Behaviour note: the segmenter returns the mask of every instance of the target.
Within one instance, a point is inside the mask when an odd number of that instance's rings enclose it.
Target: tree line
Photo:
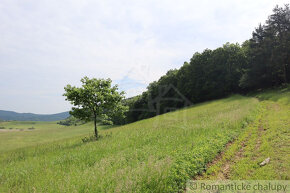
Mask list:
[[[213,50],[206,49],[201,53],[195,52],[189,62],[185,62],[180,69],[173,69],[169,71],[157,81],[150,83],[145,92],[138,96],[125,100],[125,104],[129,106],[129,110],[126,114],[126,120],[122,121],[127,123],[155,116],[156,112],[151,111],[149,103],[160,94],[160,90],[170,86],[176,88],[180,93],[170,90],[166,93],[166,97],[177,98],[181,94],[193,103],[196,103],[219,98],[235,93],[244,93],[262,88],[262,89],[289,83],[290,81],[290,14],[289,5],[284,5],[284,7],[277,6],[273,9],[273,13],[269,16],[264,25],[259,25],[252,34],[251,39],[245,41],[242,45],[230,43],[223,44],[223,46]],[[172,107],[177,109],[183,107],[182,101],[160,101],[159,106],[161,113],[165,113],[164,108]]]

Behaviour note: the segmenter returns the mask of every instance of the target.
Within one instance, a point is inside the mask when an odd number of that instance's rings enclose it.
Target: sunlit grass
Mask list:
[[[164,192],[173,191],[182,188],[186,179],[203,170],[206,163],[212,160],[224,147],[226,143],[236,137],[243,131],[243,127],[251,120],[258,103],[258,99],[239,96],[237,95],[221,100],[213,101],[175,112],[169,113],[123,126],[99,131],[103,137],[98,141],[86,143],[82,143],[81,138],[92,129],[88,126],[64,127],[53,128],[48,125],[38,129],[35,124],[35,131],[1,133],[0,184],[0,191],[23,192],[150,192]],[[13,146],[31,146],[24,148],[13,150]],[[23,137],[25,143],[12,140]],[[37,140],[43,144],[32,147],[31,143],[38,144]],[[59,141],[51,142],[51,138],[55,139],[59,138]],[[68,135],[70,139],[60,139]]]

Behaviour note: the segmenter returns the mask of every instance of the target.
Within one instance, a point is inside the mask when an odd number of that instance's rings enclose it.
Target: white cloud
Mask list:
[[[1,0],[0,5],[0,88],[0,109],[5,109],[25,112],[50,113],[67,110],[69,106],[62,96],[63,86],[67,84],[78,84],[80,78],[86,75],[93,77],[109,77],[121,84],[126,75],[134,83],[130,86],[119,85],[127,91],[128,96],[141,93],[149,82],[156,80],[168,70],[172,68],[180,67],[184,61],[189,59],[195,51],[201,51],[206,48],[214,48],[226,42],[241,42],[249,38],[253,29],[269,15],[275,4],[281,5],[288,1],[262,0],[255,1],[245,0],[236,1],[228,0],[222,1],[162,0],[158,1],[148,0],[137,1],[129,0],[77,0],[64,1],[50,0],[25,0]]]

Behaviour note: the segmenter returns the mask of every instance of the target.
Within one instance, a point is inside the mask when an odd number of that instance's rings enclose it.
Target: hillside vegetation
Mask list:
[[[73,106],[69,114],[75,117],[61,122],[55,122],[69,117],[68,112],[52,115],[20,114],[0,110],[0,143],[0,192],[18,192],[22,193],[39,192],[47,193],[64,192],[170,192],[183,192],[189,190],[186,186],[188,180],[199,179],[230,180],[228,179],[290,180],[289,156],[290,152],[290,23],[290,6],[287,4],[282,7],[276,6],[263,25],[261,23],[253,32],[251,38],[240,44],[227,43],[216,49],[206,49],[200,53],[196,53],[178,69],[171,69],[157,81],[150,83],[145,91],[140,95],[125,99],[124,92],[120,92],[118,85],[113,85],[111,79],[85,77],[81,79],[81,86],[65,85],[63,97]],[[75,118],[82,121],[83,125],[77,125]],[[105,124],[116,124],[113,126],[97,125],[101,122]],[[53,122],[36,122],[38,121],[55,121]],[[122,62],[115,65],[122,66]],[[100,72],[105,70],[99,67]]]
[[[9,147],[19,142],[7,141],[1,144],[0,171],[0,192],[153,192],[174,192],[184,190],[186,181],[197,177],[201,178],[222,179],[289,179],[289,115],[290,93],[288,88],[260,93],[247,97],[235,95],[228,98],[199,104],[192,107],[119,127],[100,130],[101,140],[82,143],[83,133],[88,132],[89,125],[75,126],[75,132],[79,129],[79,136],[52,142],[48,142],[29,147],[5,151],[5,146]],[[55,129],[47,127],[48,135],[53,136],[65,127]],[[267,166],[259,167],[259,163],[267,157],[271,157],[271,162]],[[231,169],[227,171],[226,177],[222,177],[224,173],[225,165]],[[25,132],[6,132],[7,135],[21,134]],[[217,160],[216,156],[222,152],[223,157]],[[0,134],[1,141],[7,137]]]
[[[21,192],[136,192],[166,192],[184,188],[185,183],[187,179],[203,171],[207,163],[214,159],[217,154],[224,149],[225,145],[239,135],[248,122],[254,119],[256,109],[258,104],[258,99],[236,95],[225,99],[209,102],[197,105],[190,108],[166,114],[123,126],[101,131],[102,138],[96,142],[82,143],[81,136],[52,143],[45,143],[41,145],[13,150],[1,153],[0,163],[0,186],[2,191]],[[47,136],[52,136],[63,128],[49,130]],[[2,149],[18,141],[2,143]],[[9,132],[10,135],[20,135],[22,132]],[[7,137],[0,133],[1,140]]]
[[[149,109],[150,106],[159,106],[160,113],[166,113],[167,107],[184,108],[183,100],[174,100],[176,101],[165,100],[157,104],[155,99],[162,98],[173,98],[178,99],[181,93],[187,99],[193,103],[199,103],[205,101],[222,98],[234,93],[246,93],[260,89],[270,88],[290,83],[290,9],[288,4],[282,7],[276,6],[271,14],[264,23],[259,25],[253,32],[251,38],[240,45],[236,43],[226,43],[221,47],[214,49],[205,49],[202,53],[197,52],[193,54],[189,61],[184,63],[179,69],[171,69],[157,81],[150,83],[145,92],[126,101],[131,110],[127,114],[126,122],[132,122],[155,116],[157,114]],[[149,111],[134,111],[137,109],[148,109]]]

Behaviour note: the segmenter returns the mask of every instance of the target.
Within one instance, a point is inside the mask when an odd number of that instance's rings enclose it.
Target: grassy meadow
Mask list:
[[[192,107],[136,122],[131,124],[113,128],[101,129],[101,140],[83,143],[81,139],[93,130],[90,124],[71,127],[60,126],[53,123],[34,123],[35,129],[30,131],[0,132],[0,192],[173,192],[185,190],[186,179],[190,179],[207,171],[205,179],[219,174],[224,166],[221,159],[219,164],[209,166],[210,162],[214,161],[219,153],[226,151],[231,158],[239,148],[238,144],[232,146],[234,150],[229,150],[227,144],[233,140],[233,145],[244,137],[263,115],[263,120],[268,120],[270,110],[266,112],[268,103],[274,104],[279,103],[283,112],[269,120],[267,127],[270,133],[266,137],[261,139],[261,157],[253,163],[247,171],[252,171],[256,163],[266,156],[263,152],[272,144],[267,145],[267,141],[277,135],[283,135],[283,147],[287,141],[285,133],[289,132],[289,107],[289,91],[280,92],[272,91],[259,95],[247,97],[236,95],[223,99],[199,104]],[[242,158],[232,171],[233,178],[239,178],[234,174],[242,171],[247,161],[251,161],[251,157],[246,157],[244,161]],[[282,158],[280,166],[284,169],[283,178],[276,175],[267,176],[268,178],[287,179],[287,158]],[[26,128],[30,124],[13,122],[5,123],[0,124],[9,127]],[[267,173],[272,174],[276,166],[272,166]],[[273,151],[278,151],[279,148],[272,147]],[[241,176],[249,176],[244,171]],[[260,178],[258,174],[252,178]],[[245,150],[249,154],[252,150]],[[280,152],[282,157],[285,152]],[[284,130],[279,130],[282,126]]]
[[[91,123],[86,124],[77,126],[65,126],[57,124],[57,122],[50,122],[28,121],[11,121],[7,122],[0,122],[0,153],[7,151],[13,150],[30,146],[35,146],[41,144],[46,144],[49,142],[57,141],[63,139],[70,138],[76,136],[85,135],[93,131],[92,130],[93,124]],[[110,126],[100,126],[100,129],[104,129]]]
[[[183,188],[187,179],[195,174],[204,171],[207,162],[211,161],[224,147],[229,141],[234,139],[254,116],[258,103],[257,99],[235,95],[229,98],[200,104],[193,107],[155,117],[112,129],[101,130],[102,137],[99,141],[83,143],[80,136],[74,136],[68,133],[74,132],[80,134],[89,133],[89,129],[86,125],[73,128],[58,127],[49,129],[48,124],[38,131],[36,126],[34,131],[27,131],[27,136],[32,135],[31,140],[43,137],[44,141],[59,136],[58,132],[62,132],[62,137],[71,135],[71,138],[39,144],[25,148],[11,149],[11,145],[19,141],[5,140],[9,136],[13,138],[25,132],[11,132],[1,133],[2,150],[0,161],[0,189],[5,192],[110,192],[168,192]],[[5,146],[9,147],[11,150],[5,152]],[[39,132],[38,135],[32,132]],[[41,130],[45,132],[40,134]]]

